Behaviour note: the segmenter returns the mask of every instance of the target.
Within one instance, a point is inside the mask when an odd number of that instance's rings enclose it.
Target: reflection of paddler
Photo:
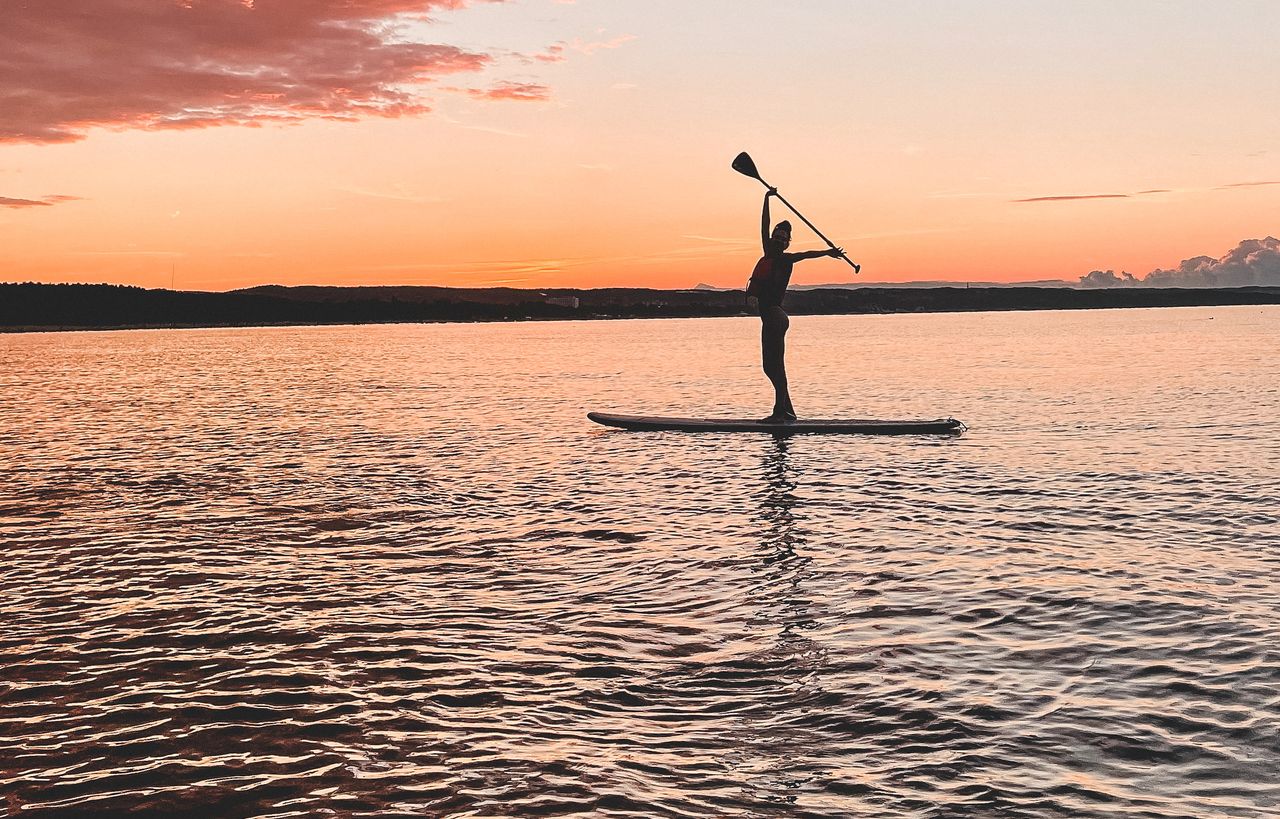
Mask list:
[[[789,318],[781,306],[796,261],[824,257],[840,257],[844,251],[836,247],[826,250],[791,253],[786,253],[791,241],[791,223],[783,220],[770,232],[769,198],[778,194],[776,188],[771,187],[765,195],[762,214],[761,235],[764,255],[757,263],[747,287],[747,295],[757,299],[762,326],[762,357],[764,371],[775,389],[775,401],[771,415],[761,420],[768,423],[791,421],[797,418],[790,398],[784,361],[785,349],[785,335],[789,326]]]

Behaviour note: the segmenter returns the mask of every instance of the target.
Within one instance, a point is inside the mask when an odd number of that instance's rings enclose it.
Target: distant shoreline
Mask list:
[[[262,287],[221,293],[165,290],[111,285],[0,284],[0,332],[64,332],[98,330],[382,324],[719,317],[752,316],[740,291],[611,288],[588,290],[550,289],[407,287]],[[1026,311],[1280,304],[1280,287],[1206,288],[1150,288],[974,287],[955,286],[915,288],[875,287],[805,289],[788,292],[786,307],[792,315],[835,315]]]

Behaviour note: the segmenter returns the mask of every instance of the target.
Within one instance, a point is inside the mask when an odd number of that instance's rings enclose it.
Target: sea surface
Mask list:
[[[1280,307],[1113,311],[793,317],[788,353],[796,407],[805,417],[959,417],[972,428],[960,438],[631,433],[592,426],[587,410],[760,417],[771,406],[752,318],[54,333],[0,336],[0,816],[1182,817],[1280,817]]]

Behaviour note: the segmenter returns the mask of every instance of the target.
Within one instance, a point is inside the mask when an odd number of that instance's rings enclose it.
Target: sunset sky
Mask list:
[[[1144,273],[1280,231],[1280,4],[1272,0],[992,0],[961,2],[910,0],[275,0],[0,0],[0,281],[97,282],[218,290],[261,284],[425,284],[542,287],[741,285],[756,258],[760,185],[729,170],[735,153],[750,150],[765,177],[858,262],[867,281],[1073,279],[1098,267]],[[797,267],[796,283],[849,281],[853,271],[833,259]],[[798,228],[794,248],[818,247],[817,238]]]

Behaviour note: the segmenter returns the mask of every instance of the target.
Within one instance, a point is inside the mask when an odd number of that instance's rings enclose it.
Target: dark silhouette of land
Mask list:
[[[466,289],[437,287],[302,287],[266,286],[228,292],[192,292],[112,285],[0,283],[0,331],[425,322],[740,316],[750,315],[741,291],[636,289],[630,288],[529,290],[509,288]],[[788,312],[799,315],[1119,308],[1280,304],[1280,287],[1167,289],[1151,288],[1078,289],[1059,287],[954,287],[908,289],[872,287],[793,290],[787,294]]]

